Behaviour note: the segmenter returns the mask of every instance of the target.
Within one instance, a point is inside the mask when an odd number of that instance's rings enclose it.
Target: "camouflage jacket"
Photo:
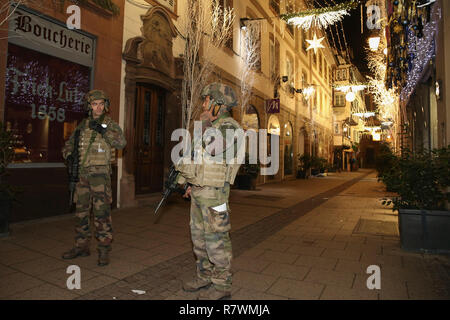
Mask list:
[[[188,182],[195,185],[204,186],[222,187],[225,182],[234,183],[235,177],[240,166],[241,165],[236,163],[230,164],[226,163],[226,156],[229,151],[236,162],[238,147],[236,138],[232,143],[227,143],[227,135],[236,130],[241,129],[240,125],[227,113],[222,115],[217,119],[212,122],[211,127],[220,131],[222,137],[217,137],[211,141],[204,141],[200,148],[196,150],[196,152],[204,152],[202,157],[212,157],[217,161],[222,161],[222,163],[206,163],[204,158],[202,164],[179,164],[175,167],[180,173],[182,177],[177,181],[180,183]],[[232,148],[235,150],[227,150]],[[233,130],[228,132],[226,130]]]
[[[94,141],[89,149],[88,155],[85,157],[88,159],[87,166],[89,165],[89,160],[98,156],[102,152],[111,152],[113,155],[108,155],[108,160],[114,160],[114,149],[123,149],[126,145],[126,141],[120,126],[109,117],[106,115],[101,123],[106,125],[106,132],[102,135],[93,131],[94,130],[89,129],[89,122],[92,118],[83,119],[67,141],[62,150],[64,160],[73,152],[75,131],[80,129],[80,141],[79,145],[80,163],[82,163],[84,156],[88,149],[90,137],[94,134],[96,135]],[[102,163],[102,165],[109,165],[109,163]],[[99,164],[94,162],[94,164]]]

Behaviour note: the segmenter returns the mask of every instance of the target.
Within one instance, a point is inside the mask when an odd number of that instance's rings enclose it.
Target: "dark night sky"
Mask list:
[[[368,46],[367,40],[368,36],[368,32],[366,26],[366,9],[364,5],[363,17],[364,29],[364,34],[361,34],[361,5],[350,11],[350,16],[345,16],[341,23],[336,24],[338,31],[337,31],[335,26],[331,26],[328,30],[333,32],[334,37],[337,43],[337,32],[339,31],[342,43],[343,37],[341,26],[343,25],[347,42],[350,52],[353,52],[353,62],[363,74],[369,72],[367,68],[366,52],[364,47]],[[332,3],[331,0],[319,0],[321,6],[329,5]],[[346,2],[349,0],[334,0],[334,3],[339,3]],[[333,45],[333,41],[329,35],[331,45]]]

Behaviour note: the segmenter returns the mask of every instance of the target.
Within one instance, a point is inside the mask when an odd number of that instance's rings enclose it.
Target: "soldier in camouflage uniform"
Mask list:
[[[223,141],[217,139],[212,143],[221,144],[220,148],[210,148],[212,156],[218,156],[223,159],[222,163],[208,163],[204,161],[200,164],[180,164],[175,167],[180,173],[179,183],[187,182],[191,184],[184,197],[191,196],[190,226],[194,252],[196,257],[197,274],[194,280],[183,283],[183,290],[188,291],[196,291],[203,287],[209,290],[200,292],[199,299],[220,299],[231,295],[232,276],[231,271],[232,250],[229,232],[231,228],[229,215],[230,211],[228,202],[230,190],[240,165],[236,164],[228,164],[224,161],[227,148],[233,148],[234,161],[237,151],[235,142],[230,145],[226,144],[226,129],[232,129],[233,135],[236,129],[241,129],[240,125],[230,116],[231,107],[237,106],[237,100],[233,89],[229,86],[217,83],[212,83],[204,88],[202,92],[203,104],[203,112],[200,117],[203,131],[208,128],[216,128],[222,133]]]
[[[77,218],[75,244],[74,248],[62,255],[63,259],[71,259],[81,256],[86,256],[90,254],[89,245],[91,237],[90,226],[90,212],[92,207],[96,232],[95,236],[98,241],[98,248],[99,254],[98,265],[103,266],[109,264],[109,253],[113,237],[111,214],[112,193],[111,184],[111,162],[115,157],[115,149],[123,149],[127,143],[119,125],[105,114],[109,111],[110,101],[107,95],[102,90],[93,90],[86,94],[86,107],[89,111],[89,117],[81,121],[76,130],[80,130],[79,143],[79,181],[76,186],[74,197],[76,204],[76,214]],[[74,149],[74,131],[62,150],[64,159],[69,159]]]

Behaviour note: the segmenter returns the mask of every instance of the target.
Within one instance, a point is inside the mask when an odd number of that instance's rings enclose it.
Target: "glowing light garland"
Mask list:
[[[414,57],[411,62],[413,66],[411,70],[408,73],[406,85],[402,90],[399,98],[403,101],[408,100],[422,76],[423,71],[426,65],[435,55],[435,33],[437,29],[437,22],[434,18],[425,26],[423,32],[425,37],[421,38],[417,38],[412,30],[409,30],[408,37],[412,41],[409,41],[408,48],[410,54],[412,53]]]
[[[347,9],[338,11],[316,15],[313,15],[301,17],[294,17],[287,20],[288,24],[296,26],[298,28],[303,28],[305,31],[309,29],[313,26],[321,28],[326,28],[330,25],[332,25],[342,20],[344,16],[349,15]]]
[[[306,100],[308,100],[315,92],[315,88],[312,86],[310,86],[303,89],[303,94]]]
[[[358,92],[363,90],[368,86],[366,85],[343,85],[339,86],[337,86],[336,85],[335,90],[345,93],[346,93],[350,90],[353,92]]]
[[[307,30],[314,26],[320,28],[325,28],[338,22],[342,20],[344,16],[349,15],[348,11],[357,7],[358,5],[357,0],[351,0],[351,1],[333,6],[320,8],[316,8],[308,10],[302,12],[288,13],[280,15],[280,18],[284,20],[289,24]]]
[[[368,86],[369,90],[372,94],[375,103],[378,109],[378,114],[381,119],[396,119],[398,111],[398,96],[394,88],[392,89],[386,89],[385,80],[387,69],[383,47],[387,44],[383,36],[378,51],[374,52],[370,50],[366,50],[368,54],[368,66],[374,75],[374,77],[368,77]]]

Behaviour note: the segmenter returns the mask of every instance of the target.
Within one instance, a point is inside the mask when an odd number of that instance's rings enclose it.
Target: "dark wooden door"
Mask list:
[[[137,86],[137,96],[135,117],[136,141],[136,160],[135,185],[136,194],[142,194],[162,191],[163,187],[163,144],[164,139],[163,135],[164,129],[164,91],[158,88],[142,85]]]

